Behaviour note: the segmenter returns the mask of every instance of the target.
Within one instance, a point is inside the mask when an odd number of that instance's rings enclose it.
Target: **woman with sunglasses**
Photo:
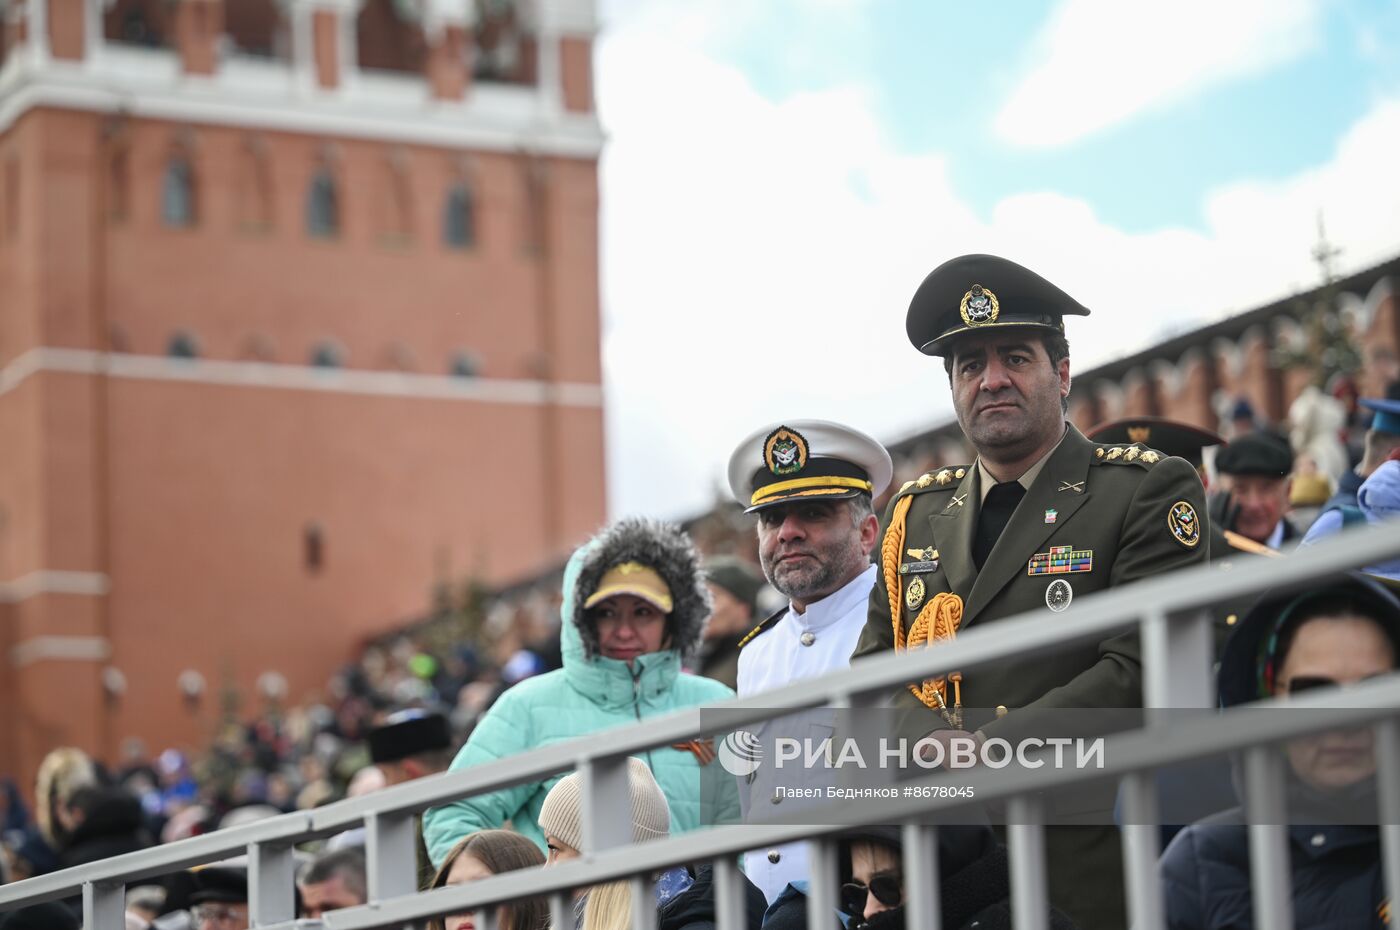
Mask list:
[[[944,930],[1011,930],[1009,865],[1006,851],[988,826],[946,825],[938,828],[939,904]],[[844,925],[849,930],[903,930],[907,926],[904,907],[908,882],[928,880],[904,873],[899,827],[875,825],[856,828],[843,834],[838,850],[838,864],[842,877],[839,914],[833,914],[830,925],[819,930],[833,930]],[[790,884],[768,909],[763,922],[763,930],[807,930],[805,887]],[[1051,930],[1074,930],[1074,925],[1062,912],[1052,909],[1049,916]]]
[[[1285,701],[1347,687],[1392,673],[1400,656],[1400,601],[1375,579],[1350,573],[1308,590],[1266,597],[1251,610],[1224,647],[1217,682],[1220,703],[1226,707],[1269,698]],[[1388,926],[1389,908],[1381,872],[1372,729],[1364,728],[1327,732],[1291,741],[1286,747],[1290,854],[1295,926],[1364,928]],[[1240,807],[1198,821],[1176,835],[1161,862],[1170,929],[1253,928],[1248,832]]]

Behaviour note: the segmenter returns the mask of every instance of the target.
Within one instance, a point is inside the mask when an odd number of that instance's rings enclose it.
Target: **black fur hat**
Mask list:
[[[689,536],[673,524],[641,518],[626,518],[606,528],[587,545],[569,602],[571,613],[568,619],[576,625],[587,657],[591,659],[600,652],[596,628],[587,618],[583,604],[597,588],[607,570],[627,562],[637,562],[656,569],[670,590],[674,607],[667,618],[667,631],[671,639],[670,647],[680,654],[683,663],[697,655],[712,608],[712,600],[701,569],[699,554]]]

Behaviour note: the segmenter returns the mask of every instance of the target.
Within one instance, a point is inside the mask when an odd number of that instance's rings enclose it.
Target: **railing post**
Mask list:
[[[655,886],[648,876],[633,876],[629,881],[632,903],[632,917],[631,930],[656,930],[657,922],[657,912]]]
[[[575,922],[572,909],[572,905],[565,893],[561,892],[550,895],[549,901],[550,913],[549,927],[554,928],[565,928],[573,926]]]
[[[116,884],[87,882],[83,886],[83,930],[125,930],[125,884]]]
[[[582,838],[587,852],[598,852],[629,844],[632,839],[632,820],[628,779],[627,760],[626,756],[587,759],[580,767],[583,808],[581,819]]]
[[[941,899],[937,831],[936,827],[915,823],[905,823],[902,828],[902,849],[908,912],[908,926],[936,930],[941,930]]]
[[[1010,799],[1007,805],[1012,914],[1015,930],[1048,930],[1049,903],[1044,830],[1044,813],[1039,800],[1026,796],[1019,796]]]
[[[291,846],[263,843],[251,843],[248,847],[248,897],[251,926],[257,928],[295,919],[294,869],[295,863]]]
[[[713,862],[713,880],[716,893],[716,913],[718,930],[743,930],[746,926],[746,899],[742,875],[732,856],[722,856]]]
[[[366,871],[368,903],[372,904],[386,899],[414,893],[417,889],[417,848],[416,844],[417,828],[413,813],[370,813],[365,816],[366,846]]]
[[[1159,821],[1155,772],[1136,772],[1124,777],[1120,786],[1124,816],[1121,830],[1130,925],[1135,930],[1160,930],[1164,927],[1165,915],[1157,865],[1159,854]]]
[[[1148,708],[1208,708],[1214,706],[1215,685],[1212,666],[1214,657],[1213,618],[1209,610],[1193,611],[1185,615],[1170,617],[1157,607],[1145,610],[1140,624],[1143,673],[1144,706]]]
[[[1392,717],[1379,722],[1376,727],[1375,759],[1377,767],[1375,777],[1378,793],[1379,820],[1382,852],[1382,864],[1386,894],[1393,910],[1400,906],[1400,719]]]
[[[809,895],[807,903],[807,926],[815,928],[832,926],[836,919],[839,897],[839,878],[837,874],[836,840],[823,838],[808,841],[809,857]]]
[[[1283,762],[1272,746],[1254,746],[1245,752],[1245,802],[1248,824],[1251,883],[1253,891],[1254,927],[1286,928],[1293,925]]]

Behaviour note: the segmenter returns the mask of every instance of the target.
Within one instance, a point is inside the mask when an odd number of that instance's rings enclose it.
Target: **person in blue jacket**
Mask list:
[[[506,691],[483,717],[449,767],[454,771],[689,707],[721,702],[734,696],[724,684],[681,671],[697,655],[712,606],[696,550],[690,538],[673,525],[631,517],[613,525],[575,552],[564,571],[561,633],[563,668],[525,680]],[[650,750],[642,756],[666,796],[676,833],[738,818],[738,786],[721,772],[702,779],[702,767],[716,765],[710,745],[694,741]],[[537,820],[547,792],[566,772],[555,777],[465,799],[425,812],[422,828],[430,857],[438,865],[460,838],[479,830],[509,826],[546,848]]]
[[[1380,859],[1373,731],[1368,727],[1327,732],[1291,741],[1287,747],[1286,799],[1294,927],[1380,928],[1390,923]],[[1271,697],[1283,700],[1319,689],[1343,687],[1394,672],[1400,653],[1400,600],[1373,578],[1357,573],[1316,584],[1307,591],[1266,596],[1247,616],[1227,642],[1218,675],[1219,700],[1226,707]],[[1161,860],[1168,928],[1175,930],[1248,930],[1253,926],[1248,827],[1238,806],[1187,827],[1174,838]]]

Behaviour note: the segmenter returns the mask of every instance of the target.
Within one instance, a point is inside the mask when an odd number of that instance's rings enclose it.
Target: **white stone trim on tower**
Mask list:
[[[26,34],[31,60],[37,66],[43,66],[50,60],[51,54],[48,25],[48,0],[27,0],[26,6],[27,20]]]
[[[161,356],[100,352],[91,350],[45,347],[30,349],[0,369],[0,397],[39,374],[47,372],[86,375],[102,374],[114,379],[179,382],[236,387],[411,398],[423,398],[493,404],[524,405],[554,404],[574,407],[601,408],[603,400],[602,385],[594,383],[490,378],[463,378],[454,376],[345,368],[331,369],[307,365],[208,359],[173,359]]]
[[[430,41],[436,39],[446,27],[455,27],[470,29],[475,25],[476,15],[476,5],[468,0],[421,0],[420,18],[422,26]]]
[[[53,61],[40,68],[20,54],[10,57],[0,75],[0,133],[28,110],[44,106],[182,122],[504,152],[526,149],[560,157],[597,158],[605,138],[594,113],[559,113],[547,118],[540,112],[534,87],[476,82],[466,100],[458,101],[429,100],[427,81],[398,75],[365,75],[360,83],[333,94],[305,92],[300,77],[281,62],[230,58],[216,74],[198,81],[182,80],[178,55],[167,49],[136,49],[108,44],[101,55],[80,63]],[[314,86],[314,75],[306,75],[305,87]]]
[[[561,33],[557,22],[560,4],[554,0],[522,0],[521,9],[527,30],[534,33],[536,46],[536,69],[540,109],[546,119],[557,118],[563,111],[563,78],[560,45]]]
[[[9,581],[0,581],[0,603],[15,603],[43,594],[91,596],[102,596],[109,593],[110,583],[107,575],[95,572],[60,570],[36,570]]]
[[[46,660],[87,661],[104,661],[111,657],[111,644],[106,638],[91,636],[40,635],[26,639],[11,648],[10,657],[13,666],[20,667]]]

